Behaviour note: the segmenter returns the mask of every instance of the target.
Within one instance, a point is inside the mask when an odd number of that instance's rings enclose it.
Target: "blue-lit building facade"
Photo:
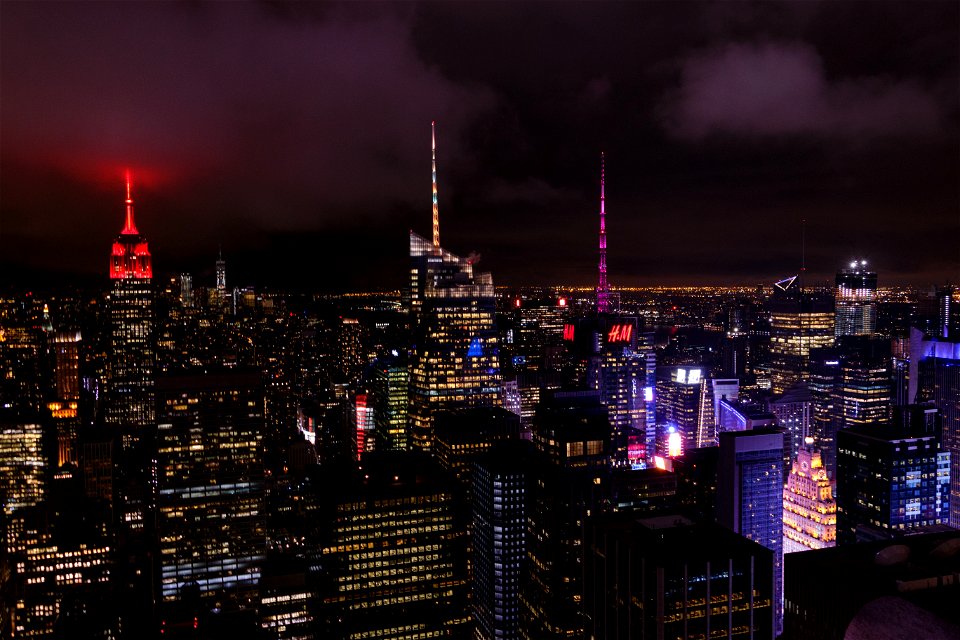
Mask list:
[[[523,585],[527,563],[527,521],[530,492],[529,485],[533,481],[532,454],[527,441],[517,441],[498,444],[476,461],[472,478],[472,541],[473,609],[476,626],[476,638],[514,640],[520,637],[520,591]]]
[[[773,575],[774,595],[773,638],[782,631],[783,547],[783,433],[779,429],[762,427],[752,430],[720,433],[719,441],[717,517],[720,524],[761,545],[773,552]]]
[[[942,449],[937,427],[929,424],[869,424],[842,430],[837,433],[837,535],[838,545],[893,537],[917,532],[925,527],[948,524],[950,505],[950,453]]]
[[[660,367],[657,372],[656,399],[658,442],[657,451],[662,455],[676,456],[693,449],[705,446],[714,446],[713,415],[704,416],[704,388],[706,383],[703,366],[677,366],[675,367]],[[710,422],[709,429],[704,429],[703,417]],[[712,414],[712,405],[708,413]]]

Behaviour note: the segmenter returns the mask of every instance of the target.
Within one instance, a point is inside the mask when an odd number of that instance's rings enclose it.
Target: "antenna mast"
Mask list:
[[[432,149],[432,206],[433,244],[436,250],[440,250],[439,229],[438,194],[437,180],[436,157],[435,121],[431,121],[431,127]]]
[[[607,248],[605,222],[605,154],[601,151],[600,209],[599,254],[597,296],[597,309],[598,313],[609,313],[610,297],[607,279],[606,248]]]

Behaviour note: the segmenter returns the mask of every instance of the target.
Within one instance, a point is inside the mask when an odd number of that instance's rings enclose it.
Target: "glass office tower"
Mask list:
[[[877,274],[867,269],[865,260],[851,261],[849,268],[844,268],[836,274],[835,303],[835,336],[864,335],[871,335],[875,332],[877,307],[876,297],[877,285]]]
[[[410,366],[410,418],[412,445],[422,450],[432,448],[434,415],[438,410],[469,406],[499,406],[502,402],[502,381],[500,373],[498,338],[495,323],[495,295],[491,274],[474,272],[472,261],[455,255],[410,232],[411,275],[409,295],[409,307],[413,338]]]

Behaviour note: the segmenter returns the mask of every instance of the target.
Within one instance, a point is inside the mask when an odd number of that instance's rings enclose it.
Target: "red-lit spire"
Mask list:
[[[152,259],[146,239],[140,235],[134,221],[131,179],[129,170],[126,174],[126,214],[124,227],[113,244],[111,254],[110,278],[115,280],[134,279],[152,279]]]
[[[125,202],[126,206],[126,214],[124,227],[121,233],[125,235],[139,235],[139,233],[134,222],[133,205],[133,201],[131,195],[131,178],[130,171],[126,170],[126,198]]]
[[[438,193],[437,182],[435,121],[431,121],[431,127],[432,149],[432,212],[433,234],[433,244],[436,249],[440,249],[439,230]]]

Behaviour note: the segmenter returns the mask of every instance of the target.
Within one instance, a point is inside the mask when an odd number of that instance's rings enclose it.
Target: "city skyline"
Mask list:
[[[0,2],[0,639],[141,640],[622,640],[640,638],[960,640],[960,203],[960,3],[943,1],[557,2],[306,2],[302,1]]]
[[[3,84],[9,91],[3,114],[2,237],[4,281],[39,287],[68,279],[94,285],[103,279],[102,237],[114,234],[126,165],[133,167],[140,225],[156,247],[158,276],[192,272],[199,287],[212,280],[219,244],[235,284],[336,291],[400,288],[404,283],[405,233],[429,234],[426,124],[436,120],[439,205],[446,244],[459,254],[483,253],[482,269],[507,286],[596,283],[597,154],[606,153],[610,286],[757,284],[795,273],[801,265],[801,227],[806,219],[807,282],[826,281],[851,258],[867,258],[883,285],[956,282],[960,268],[950,229],[957,227],[957,91],[957,8],[949,3],[867,5],[868,22],[842,7],[769,3],[748,9],[603,5],[597,12],[572,3],[557,10],[553,25],[529,4],[508,9],[529,21],[525,40],[483,5],[467,5],[462,16],[441,5],[219,7],[87,5],[80,16],[73,7],[4,6]],[[506,61],[479,37],[470,19],[504,36],[508,49],[529,62],[497,76]],[[256,65],[233,42],[246,37],[262,56]],[[561,43],[580,35],[582,59],[561,50]],[[625,35],[630,24],[649,37],[640,45]],[[653,33],[647,22],[670,25],[669,34]],[[324,79],[339,79],[333,92],[322,90]],[[63,110],[67,99],[79,100],[79,110]],[[850,37],[838,38],[839,24],[852,28]],[[458,37],[471,45],[466,52],[453,47]],[[63,38],[78,23],[80,33]]]

